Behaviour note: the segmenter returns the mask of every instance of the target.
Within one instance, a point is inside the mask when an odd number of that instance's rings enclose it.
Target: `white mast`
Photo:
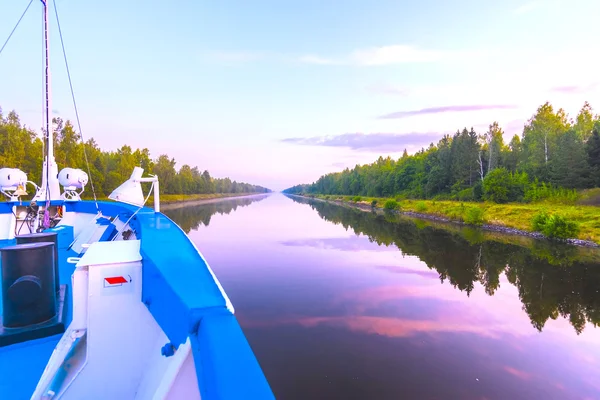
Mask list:
[[[52,121],[51,94],[50,54],[49,47],[49,4],[51,0],[42,0],[44,7],[44,32],[45,54],[45,99],[46,151],[43,168],[42,184],[35,196],[33,200],[37,201],[50,200],[58,200],[61,198],[60,189],[58,178],[58,169],[53,152],[54,138]]]

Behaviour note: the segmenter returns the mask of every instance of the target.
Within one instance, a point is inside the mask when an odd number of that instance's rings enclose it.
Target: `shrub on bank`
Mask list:
[[[482,225],[484,222],[484,210],[481,208],[476,206],[474,207],[469,207],[466,211],[464,217],[464,222],[468,224],[475,225]]]
[[[371,203],[371,205],[373,208],[377,206],[378,201],[376,200],[372,200]]]
[[[397,201],[395,200],[390,199],[386,201],[384,205],[384,209],[389,210],[396,210],[400,208],[400,207]]]
[[[522,201],[525,193],[525,188],[529,182],[527,174],[523,172],[521,173],[512,173],[504,168],[498,168],[489,172],[483,181],[483,196],[484,200],[492,201],[498,203],[502,203],[518,201]]]
[[[355,202],[360,202],[362,199],[362,197],[360,196],[356,196],[351,199]]]
[[[532,218],[532,228],[536,231],[543,233],[546,236],[550,238],[562,239],[575,238],[579,234],[580,228],[578,223],[574,221],[570,221],[564,217],[559,215],[550,215],[545,211],[541,211]]]
[[[427,210],[427,206],[425,202],[421,201],[416,203],[415,208],[417,212],[424,212]]]
[[[534,202],[545,201],[550,203],[563,204],[574,204],[580,196],[575,189],[567,189],[559,187],[554,187],[553,185],[542,182],[540,183],[537,179],[526,186],[524,200],[527,202]]]
[[[475,201],[474,189],[472,188],[468,188],[457,192],[455,196],[453,196],[455,200],[464,201]]]

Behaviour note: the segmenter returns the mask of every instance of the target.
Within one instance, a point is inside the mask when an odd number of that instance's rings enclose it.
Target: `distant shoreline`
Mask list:
[[[161,208],[166,210],[173,209],[186,206],[195,205],[207,204],[227,200],[250,197],[266,196],[272,193],[243,193],[238,194],[225,194],[218,196],[199,198],[194,195],[188,195],[193,197],[181,199],[169,199],[163,200],[161,195]],[[150,198],[147,204],[151,204],[152,200]]]

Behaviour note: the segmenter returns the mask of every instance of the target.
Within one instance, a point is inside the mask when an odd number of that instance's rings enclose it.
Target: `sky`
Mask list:
[[[508,137],[522,132],[523,125],[546,100],[567,111],[573,119],[585,101],[600,111],[600,60],[596,48],[600,32],[600,2],[594,0],[419,1],[377,0],[369,2],[354,0],[157,1],[153,0],[101,1],[56,0],[84,138],[93,137],[103,150],[114,150],[125,144],[148,149],[155,158],[164,153],[178,160],[177,168],[185,164],[209,170],[211,174],[281,190],[298,183],[311,183],[323,174],[374,161],[380,156],[399,157],[405,147],[410,154],[465,126],[483,134],[491,122],[498,121]],[[24,123],[39,132],[42,118],[42,2],[35,0],[0,57],[0,106],[6,112],[15,109]],[[55,18],[50,19],[53,113],[65,119],[75,119]],[[0,46],[6,39],[29,1],[25,0],[0,0]]]

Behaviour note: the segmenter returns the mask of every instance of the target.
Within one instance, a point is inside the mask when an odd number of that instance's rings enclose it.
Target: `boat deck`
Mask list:
[[[176,224],[164,215],[147,208],[140,209],[120,203],[98,202],[103,216],[127,221],[136,212],[130,223],[140,241],[140,252],[142,259],[142,302],[175,348],[189,340],[196,369],[198,385],[202,399],[235,399],[239,398],[274,399],[273,394],[233,312],[233,307],[212,271],[196,247]],[[61,335],[48,337],[0,348],[0,399],[18,399],[30,398]],[[67,258],[81,256],[77,252],[65,249],[74,238],[59,236],[59,284],[68,286],[65,302],[66,312],[65,327],[72,320],[72,301],[71,278],[76,265],[67,263]],[[81,201],[73,203],[65,203],[66,210],[91,219],[98,213],[94,202]],[[14,244],[15,240],[2,240],[0,247]],[[9,210],[5,203],[0,205],[0,214]],[[99,375],[98,382],[103,380]]]
[[[51,354],[63,334],[52,336],[0,348],[0,394],[1,399],[29,399],[33,392]],[[61,250],[59,252],[59,276],[60,284],[70,285],[71,276],[74,270],[74,264],[66,263],[67,257],[78,256],[73,250]],[[65,301],[67,312],[66,326],[71,319],[71,291],[67,290]],[[0,241],[0,248],[15,244],[15,239]],[[0,315],[2,312],[2,301],[0,296]]]

